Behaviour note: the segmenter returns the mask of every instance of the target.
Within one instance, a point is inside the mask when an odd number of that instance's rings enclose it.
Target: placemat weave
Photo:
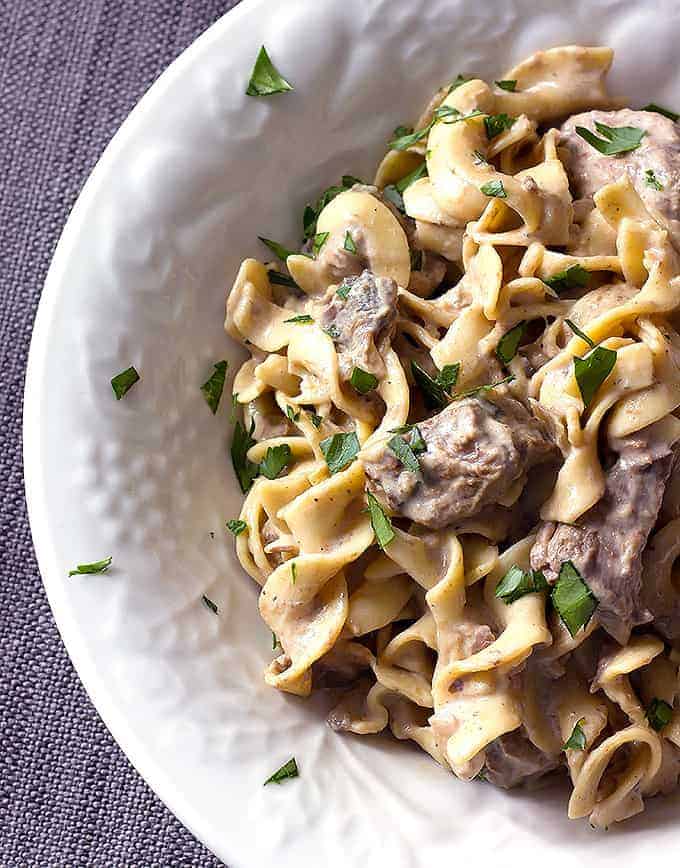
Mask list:
[[[236,2],[227,0],[0,0],[0,570],[0,866],[55,866],[217,866],[221,864],[180,825],[134,771],[105,728],[86,695],[66,655],[46,601],[33,552],[24,499],[21,451],[21,417],[24,376],[33,320],[51,256],[71,206],[104,147],[147,88],[184,48]]]

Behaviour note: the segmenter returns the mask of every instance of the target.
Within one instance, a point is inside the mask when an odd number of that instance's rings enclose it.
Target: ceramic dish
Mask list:
[[[98,711],[135,766],[179,818],[232,868],[251,866],[359,865],[373,857],[390,866],[427,866],[442,858],[511,857],[526,866],[569,865],[583,855],[603,866],[647,864],[651,850],[670,853],[678,849],[678,797],[652,802],[644,815],[605,835],[564,819],[565,791],[505,794],[481,786],[471,791],[418,752],[383,738],[358,739],[333,733],[325,725],[322,701],[301,701],[266,688],[260,675],[271,654],[271,636],[257,615],[257,589],[238,566],[224,521],[238,514],[241,497],[228,459],[229,401],[213,417],[199,392],[216,359],[227,358],[232,375],[240,353],[222,332],[225,290],[245,255],[262,256],[257,234],[295,243],[303,205],[345,172],[369,178],[395,125],[412,120],[435,87],[462,71],[493,77],[534,50],[564,43],[607,44],[617,52],[610,86],[638,105],[654,100],[678,108],[680,76],[675,62],[680,13],[671,0],[649,7],[633,2],[517,2],[502,4],[443,1],[290,0],[281,6],[259,0],[246,0],[206,33],[166,72],[134,111],[94,170],[64,231],[41,301],[29,361],[25,410],[26,486],[33,534],[45,587],[66,647]],[[296,91],[264,101],[243,94],[259,45],[264,44]],[[115,402],[108,380],[132,363],[143,378],[122,402]],[[301,777],[280,787],[262,787],[263,781],[294,753]],[[104,575],[66,577],[71,566],[113,555],[113,566]],[[204,593],[220,608],[217,617],[200,601]]]

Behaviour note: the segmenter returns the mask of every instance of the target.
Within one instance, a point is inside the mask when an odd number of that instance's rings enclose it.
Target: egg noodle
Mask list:
[[[676,788],[680,771],[680,586],[672,569],[680,550],[680,488],[673,467],[680,437],[680,273],[665,138],[677,134],[669,112],[627,110],[605,90],[612,50],[567,46],[536,53],[492,84],[462,77],[438,91],[413,129],[399,128],[370,186],[348,177],[304,213],[307,241],[299,254],[278,249],[285,266],[245,259],[227,299],[226,330],[250,352],[232,386],[240,413],[232,454],[245,497],[235,544],[242,567],[261,587],[259,612],[275,636],[274,658],[263,675],[269,686],[303,697],[322,687],[338,700],[328,720],[334,728],[362,735],[389,729],[397,739],[411,739],[459,778],[515,786],[560,769],[572,778],[568,814],[602,828],[642,811],[644,798]],[[585,192],[591,167],[604,180]],[[669,159],[680,160],[680,136]],[[638,123],[618,123],[618,110]]]

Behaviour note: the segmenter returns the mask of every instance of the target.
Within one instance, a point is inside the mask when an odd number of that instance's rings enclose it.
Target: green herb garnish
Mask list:
[[[520,342],[526,330],[527,322],[522,320],[502,336],[496,348],[496,356],[505,364],[509,364],[516,354],[518,350]]]
[[[362,181],[350,175],[343,175],[341,185],[333,185],[324,190],[314,205],[308,203],[305,208],[303,214],[303,236],[305,240],[311,238],[315,235],[317,222],[319,216],[322,210],[339,194],[346,191],[356,184],[362,184]]]
[[[515,92],[517,83],[517,80],[496,80],[495,83],[498,87],[506,91],[511,92]]]
[[[448,93],[449,94],[463,84],[467,82],[472,80],[472,78],[465,76],[461,74],[458,74],[455,80],[450,84]]]
[[[510,375],[494,383],[477,386],[459,393],[453,396],[454,400],[458,400],[470,397],[475,397],[491,391],[499,386],[507,384],[514,381],[514,375]]]
[[[300,411],[296,411],[291,405],[286,405],[286,415],[290,421],[295,422],[299,421],[300,415]]]
[[[303,314],[301,315],[297,315],[291,318],[284,320],[284,323],[309,324],[314,322],[313,318],[307,314]]]
[[[343,282],[337,289],[336,294],[339,297],[343,300],[347,300],[348,297],[351,290],[351,285],[348,285]]]
[[[321,441],[319,445],[328,467],[331,474],[334,474],[346,468],[356,457],[360,449],[360,445],[357,436],[355,432],[337,433]]]
[[[308,411],[308,414],[312,423],[316,429],[319,429],[323,420],[321,416],[312,411]]]
[[[663,699],[653,698],[648,707],[646,713],[646,717],[654,731],[659,731],[664,728],[667,724],[671,722],[673,715],[673,710],[670,704]]]
[[[299,777],[299,772],[295,758],[292,758],[287,762],[265,781],[264,785],[272,783],[280,784],[283,780]]]
[[[614,155],[631,151],[638,148],[646,131],[635,127],[611,127],[596,121],[594,124],[597,131],[603,138],[598,138],[593,132],[586,128],[579,126],[575,127],[575,132],[603,155]]]
[[[571,734],[563,746],[563,751],[570,750],[585,750],[586,746],[586,737],[583,728],[582,728],[585,723],[585,718],[581,718],[574,726]]]
[[[566,561],[562,563],[557,581],[551,590],[551,598],[553,605],[572,637],[583,627],[587,625],[599,603],[571,561]]]
[[[275,270],[271,269],[267,271],[270,284],[276,284],[292,288],[299,289],[299,288],[295,281],[289,276]]]
[[[589,285],[590,277],[590,272],[578,264],[574,264],[550,277],[542,281],[557,293],[576,288],[584,288]]]
[[[268,448],[264,458],[260,463],[259,470],[262,475],[271,480],[276,479],[279,475],[288,465],[292,456],[291,449],[288,444],[279,444]]]
[[[418,459],[410,444],[401,436],[396,435],[388,441],[387,446],[394,454],[405,468],[410,471],[416,473],[420,471],[420,464]]]
[[[412,360],[411,365],[411,370],[416,384],[422,392],[426,405],[432,409],[437,409],[446,405],[451,398],[450,391],[457,382],[460,368],[460,363],[446,365],[433,378],[416,362]]]
[[[484,121],[488,140],[492,140],[506,130],[511,128],[517,118],[507,115],[505,112],[497,115],[490,115],[485,117]]]
[[[295,255],[295,251],[290,250],[281,244],[270,239],[258,235],[258,239],[268,247],[281,261],[285,262],[288,256]]]
[[[345,235],[344,241],[343,248],[350,253],[356,255],[357,249],[353,239],[348,229]]]
[[[312,249],[315,256],[316,256],[320,253],[321,249],[327,240],[329,236],[330,232],[322,232],[314,235],[312,245]]]
[[[276,650],[277,645],[279,644],[278,639],[275,633],[272,630],[272,650]]]
[[[585,407],[588,407],[597,391],[609,375],[616,364],[617,352],[597,345],[586,358],[574,357],[574,368],[575,376]]]
[[[78,564],[75,569],[70,570],[68,574],[70,577],[76,575],[81,575],[100,574],[106,572],[112,563],[112,555],[107,558],[96,562],[82,564]]]
[[[297,574],[297,564],[295,560],[291,561],[291,578],[292,584],[296,584]]]
[[[374,532],[377,543],[382,550],[395,538],[395,533],[390,518],[386,515],[377,499],[369,492],[367,492],[367,501],[369,514],[372,528]]]
[[[646,185],[651,188],[660,191],[664,189],[664,186],[660,183],[652,169],[647,169],[644,173],[644,180]]]
[[[488,167],[490,164],[486,157],[478,150],[472,151],[473,160],[474,164],[479,166],[483,165]]]
[[[350,378],[350,383],[355,390],[361,394],[365,394],[375,389],[378,384],[378,378],[369,372],[355,366],[352,371]]]
[[[233,536],[238,536],[242,533],[247,529],[247,523],[242,520],[232,519],[226,522],[227,528],[235,535]]]
[[[268,96],[274,94],[292,91],[294,87],[281,76],[273,64],[263,44],[259,52],[252,71],[246,94],[252,96]]]
[[[401,136],[388,143],[389,148],[401,151],[409,148],[416,144],[428,135],[433,126],[438,122],[443,122],[449,124],[456,123],[480,116],[483,113],[476,109],[464,115],[457,109],[453,107],[441,105],[434,112],[431,121],[423,128]]]
[[[486,196],[498,198],[507,198],[507,194],[503,185],[502,180],[498,179],[487,182],[480,187],[480,191]]]
[[[413,183],[423,177],[427,176],[427,164],[424,162],[413,171],[402,178],[394,184],[395,189],[401,194]]]
[[[213,614],[218,615],[219,613],[218,607],[206,594],[202,595],[202,600],[204,604]]]
[[[201,387],[201,391],[214,416],[216,414],[221,398],[223,392],[228,364],[225,359],[214,364],[214,370],[211,376]]]
[[[570,319],[566,319],[565,322],[576,335],[583,340],[592,348],[596,346],[595,342],[584,332]]]
[[[548,588],[548,584],[542,572],[533,570],[523,570],[515,563],[505,574],[498,583],[495,590],[495,597],[502,599],[508,606],[527,594],[543,591]]]
[[[382,190],[383,197],[397,208],[400,212],[405,213],[405,207],[402,195],[400,194],[395,185],[388,185]]]
[[[116,400],[120,400],[136,382],[140,380],[140,377],[133,365],[126,369],[115,376],[110,381]]]
[[[676,113],[669,109],[665,108],[653,103],[651,103],[643,107],[642,111],[648,111],[657,113],[662,115],[676,122],[680,119],[680,114]]]
[[[258,465],[247,459],[247,451],[257,442],[251,437],[255,426],[254,419],[248,432],[239,421],[236,422],[231,447],[231,454],[233,466],[243,493],[248,493],[258,472]]]

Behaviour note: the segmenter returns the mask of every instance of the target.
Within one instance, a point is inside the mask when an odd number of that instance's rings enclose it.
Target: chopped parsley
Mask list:
[[[201,391],[214,416],[216,414],[221,398],[223,392],[228,364],[225,359],[214,364],[214,370],[211,376],[201,387]]]
[[[226,522],[227,528],[235,535],[233,536],[238,536],[242,533],[247,529],[247,523],[242,520],[232,519]]]
[[[334,474],[344,469],[353,462],[360,449],[359,441],[355,432],[337,433],[321,441],[319,445],[328,467],[331,474]]]
[[[218,607],[207,595],[203,594],[202,596],[202,600],[205,606],[215,615],[219,615]]]
[[[614,155],[629,152],[638,148],[646,131],[635,127],[611,127],[596,121],[594,124],[597,131],[603,138],[598,138],[592,131],[584,127],[576,126],[574,131],[594,148],[604,155]]]
[[[411,360],[411,369],[414,380],[423,395],[425,403],[430,409],[436,409],[444,407],[451,398],[450,391],[457,382],[460,368],[460,363],[446,365],[432,378],[417,362]]]
[[[664,187],[657,178],[655,172],[651,169],[647,169],[644,173],[644,178],[645,184],[649,187],[658,191],[664,190]]]
[[[259,470],[262,475],[271,480],[276,479],[280,474],[289,464],[292,456],[291,449],[288,444],[280,444],[268,448],[264,457],[259,466]]]
[[[588,286],[590,281],[590,272],[580,265],[574,264],[550,277],[543,280],[556,293],[577,288],[584,288]]]
[[[586,738],[583,726],[585,723],[585,718],[580,718],[575,725],[571,734],[563,746],[563,751],[570,750],[585,750],[586,746]]]
[[[474,164],[480,166],[489,166],[490,164],[486,158],[479,150],[472,151],[473,160]]]
[[[587,625],[598,605],[598,601],[571,561],[564,561],[561,566],[557,581],[551,590],[551,598],[553,605],[573,638],[579,630]]]
[[[341,185],[332,185],[322,192],[314,205],[308,203],[305,208],[303,214],[303,236],[305,240],[312,238],[316,232],[317,221],[320,214],[327,204],[335,198],[340,193],[345,192],[356,184],[363,184],[361,180],[350,175],[343,175]]]
[[[494,383],[477,386],[456,394],[453,400],[460,400],[460,399],[482,395],[502,385],[504,385],[514,381],[515,377],[510,375]]]
[[[341,283],[335,294],[343,300],[347,300],[348,297],[351,290],[351,286],[344,283]]]
[[[308,415],[310,416],[310,419],[315,428],[319,429],[323,420],[321,416],[316,413],[312,411],[308,411]]]
[[[480,191],[485,195],[496,198],[507,198],[507,194],[504,187],[502,180],[498,179],[487,182],[480,187]]]
[[[130,366],[115,376],[110,381],[116,400],[120,400],[129,390],[134,384],[140,380],[140,377],[134,366]]]
[[[511,128],[517,118],[507,115],[505,112],[497,115],[492,115],[486,116],[484,120],[488,140],[492,140],[506,130]]]
[[[671,110],[658,105],[654,103],[651,103],[643,107],[642,111],[648,111],[660,114],[676,122],[680,119],[680,115]]]
[[[292,584],[296,584],[297,574],[297,564],[295,560],[291,561],[291,578]]]
[[[504,334],[500,340],[496,349],[496,355],[504,364],[508,364],[514,357],[518,350],[520,342],[526,330],[527,325],[526,321],[521,321]]]
[[[295,251],[289,250],[283,245],[270,239],[258,235],[258,239],[270,249],[281,261],[285,262],[288,256],[295,255]]]
[[[266,785],[272,783],[280,784],[283,780],[299,777],[299,771],[294,756],[282,766],[263,783]]]
[[[469,77],[459,74],[458,74],[455,80],[453,80],[449,86],[449,94],[463,84],[473,79]]]
[[[75,569],[70,570],[68,574],[70,577],[76,575],[83,575],[100,574],[106,572],[112,563],[112,555],[107,558],[96,562],[82,564],[78,564]]]
[[[417,456],[409,442],[401,436],[395,435],[388,441],[387,446],[394,454],[405,468],[410,471],[416,473],[420,471],[420,464]]]
[[[272,630],[272,650],[276,650],[276,648],[279,643],[278,639],[275,633]]]
[[[343,248],[348,252],[356,255],[357,251],[356,245],[349,230],[347,230],[345,236],[344,241]]]
[[[239,421],[236,422],[231,447],[231,454],[233,466],[243,493],[248,493],[258,472],[258,465],[250,461],[247,457],[247,451],[257,442],[251,437],[255,426],[254,419],[248,432]]]
[[[498,583],[495,590],[495,596],[509,605],[528,594],[547,590],[548,584],[542,572],[534,570],[523,570],[516,564],[511,566]]]
[[[369,492],[367,492],[367,502],[371,525],[375,535],[376,541],[379,547],[383,549],[394,539],[395,533],[390,519],[385,513],[377,499]]]
[[[617,352],[597,345],[586,358],[574,357],[574,373],[585,407],[588,407],[597,391],[609,375],[616,364]]]
[[[291,91],[293,87],[287,80],[283,78],[273,64],[263,44],[259,52],[254,65],[246,92],[249,96],[266,96]]]
[[[313,318],[307,314],[303,314],[301,315],[297,315],[291,318],[284,320],[284,323],[309,324],[314,322]]]
[[[583,340],[592,348],[596,346],[595,342],[584,332],[570,319],[565,320],[566,323],[574,333],[576,335]]]
[[[276,284],[292,288],[299,289],[299,288],[295,281],[291,277],[287,275],[272,269],[268,269],[268,277],[271,284]]]
[[[467,114],[461,114],[459,110],[453,107],[441,105],[434,111],[432,119],[425,127],[400,136],[389,142],[388,145],[392,149],[400,151],[406,150],[416,144],[428,135],[433,126],[439,121],[449,124],[456,123],[480,116],[482,114],[478,109],[473,110]]]
[[[394,184],[395,189],[401,194],[416,181],[423,177],[427,176],[427,166],[425,162],[423,162],[413,171],[402,178]]]
[[[369,372],[355,366],[352,371],[350,378],[350,383],[355,390],[361,394],[366,394],[375,389],[378,384],[378,378]]]
[[[329,236],[330,232],[322,232],[314,235],[312,245],[312,249],[315,256],[318,256],[323,246],[327,240]]]
[[[648,707],[646,713],[646,717],[649,722],[651,727],[656,731],[660,731],[671,721],[673,714],[673,710],[670,704],[663,699],[653,698]]]
[[[300,411],[296,411],[291,405],[286,405],[286,415],[291,422],[297,422],[300,418]]]
[[[517,83],[517,80],[496,80],[495,83],[499,88],[509,92],[515,92]]]
[[[387,185],[382,192],[384,198],[397,208],[400,212],[405,213],[405,207],[402,195],[400,194],[395,185]]]

